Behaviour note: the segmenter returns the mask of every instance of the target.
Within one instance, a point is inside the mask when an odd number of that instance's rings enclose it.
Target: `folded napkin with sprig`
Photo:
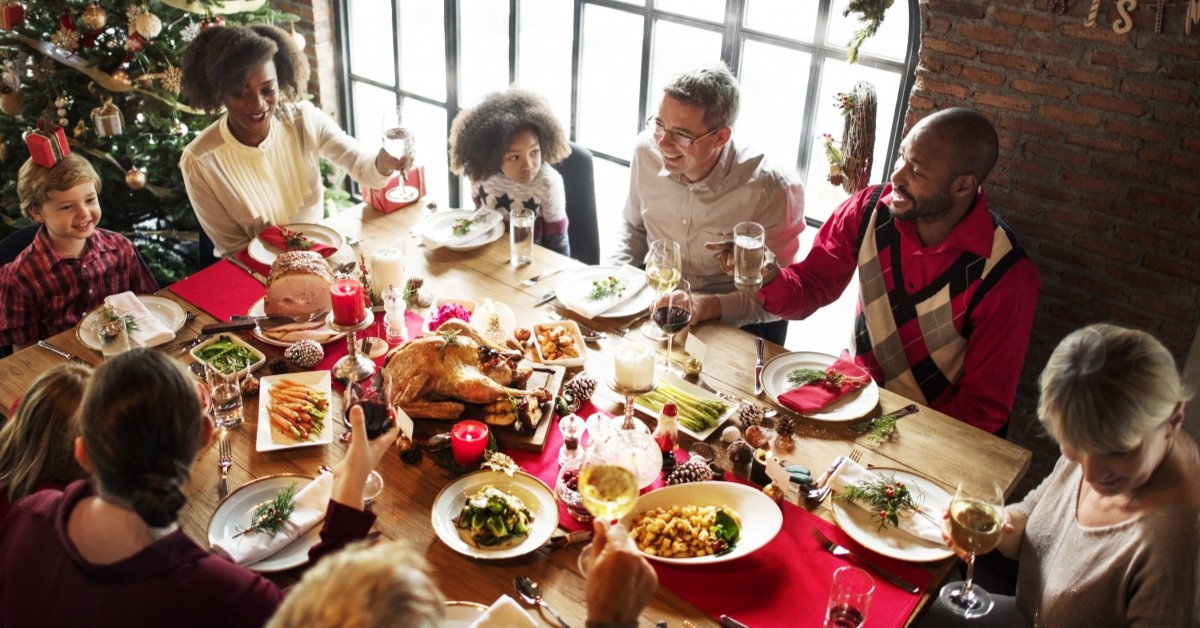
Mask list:
[[[227,557],[239,565],[253,564],[279,551],[304,534],[324,519],[332,491],[332,473],[323,473],[296,493],[293,487],[286,487],[269,502],[265,502],[257,507],[248,526],[236,531],[213,543],[213,552]]]
[[[928,495],[916,488],[896,479],[894,475],[887,472],[873,472],[846,457],[834,470],[818,480],[819,484],[826,483],[833,491],[836,499],[850,501],[878,518],[881,527],[890,524],[915,537],[939,545],[944,545],[941,533],[941,517],[949,504],[944,494]]]
[[[314,241],[301,232],[289,228],[285,226],[272,226],[265,229],[258,234],[260,240],[276,248],[286,251],[313,251],[325,258],[335,254],[338,248]]]
[[[630,267],[622,267],[613,274],[593,281],[589,285],[583,287],[588,291],[577,294],[568,290],[558,289],[559,298],[567,308],[590,319],[600,316],[636,296],[646,283],[645,273],[638,269]]]
[[[132,323],[127,322],[127,328],[131,339],[143,346],[155,346],[172,340],[175,336],[174,332],[163,324],[143,303],[133,292],[129,291],[108,296],[104,300],[106,306],[113,309],[121,316],[128,316]]]
[[[436,228],[424,227],[420,232],[422,242],[427,248],[434,249],[447,246],[462,246],[479,239],[490,232],[493,228],[503,220],[503,215],[493,209],[481,208],[473,213]]]
[[[796,369],[787,374],[788,385],[795,387],[779,396],[779,403],[801,414],[813,414],[860,389],[870,382],[870,374],[854,362],[848,351],[843,351],[840,357],[830,366],[824,370],[808,368]]]

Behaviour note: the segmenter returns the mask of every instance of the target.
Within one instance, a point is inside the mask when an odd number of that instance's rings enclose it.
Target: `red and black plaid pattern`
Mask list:
[[[900,255],[900,234],[894,223],[890,208],[878,200],[891,189],[889,184],[874,190],[859,231],[860,243],[858,261],[860,300],[854,330],[856,351],[860,363],[868,368],[874,378],[890,390],[926,405],[933,404],[951,389],[961,375],[967,343],[971,333],[970,315],[973,309],[1010,266],[1025,256],[1008,228],[995,214],[991,215],[995,230],[991,256],[987,258],[965,252],[939,277],[911,295],[906,291]]]

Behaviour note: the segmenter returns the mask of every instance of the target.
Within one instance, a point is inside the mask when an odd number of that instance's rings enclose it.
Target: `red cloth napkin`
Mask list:
[[[226,260],[221,260],[170,286],[171,291],[218,319],[225,322],[235,315],[245,315],[253,304],[265,294],[265,287],[243,270]]]
[[[292,250],[288,247],[287,242],[282,230],[279,226],[272,226],[265,229],[258,234],[259,239],[266,243],[271,245],[278,249],[285,251]],[[326,258],[335,253],[337,248],[310,240],[311,245],[307,250],[315,252]]]
[[[826,373],[839,373],[844,376],[840,385],[831,388],[825,381],[809,383],[790,390],[779,397],[779,403],[801,414],[810,414],[816,412],[861,387],[871,380],[869,373],[855,362],[846,350],[832,365],[826,369]]]
[[[861,552],[866,552],[834,525],[788,502],[783,502],[783,528],[770,543],[753,554],[732,561],[707,565],[677,566],[651,561],[662,585],[714,618],[724,614],[755,628],[774,626],[821,626],[823,621],[833,573],[839,566],[858,565],[823,551],[809,532],[814,526],[832,540]],[[907,593],[871,571],[876,587],[864,626],[875,628],[905,625],[921,596]],[[925,589],[932,578],[918,566],[868,553],[874,561]]]

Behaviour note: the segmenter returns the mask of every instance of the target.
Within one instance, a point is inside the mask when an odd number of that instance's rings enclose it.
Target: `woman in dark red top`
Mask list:
[[[87,476],[72,456],[74,441],[79,435],[79,424],[76,413],[86,382],[93,370],[88,366],[72,363],[58,366],[45,372],[34,381],[9,421],[0,428],[0,522],[6,517],[12,503],[25,496],[45,488],[61,489],[70,482]]]
[[[201,410],[198,392],[181,363],[151,349],[137,349],[106,360],[96,371],[86,391],[80,411],[82,436],[76,440],[75,456],[92,480],[73,483],[62,492],[43,491],[16,503],[0,527],[0,626],[253,626],[263,625],[283,596],[273,582],[200,548],[179,529],[175,521],[186,500],[184,489],[197,454],[210,440],[214,428]],[[367,534],[375,516],[360,510],[365,479],[396,436],[395,429],[373,441],[367,440],[360,410],[351,413],[353,442],[334,472],[332,493],[319,544],[309,552],[311,561]]]

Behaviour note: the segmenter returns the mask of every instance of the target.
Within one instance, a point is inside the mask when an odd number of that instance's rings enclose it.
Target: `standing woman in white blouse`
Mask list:
[[[317,222],[323,217],[323,187],[319,170],[319,156],[328,159],[364,186],[382,187],[392,173],[409,165],[383,151],[366,151],[329,116],[302,99],[310,72],[306,57],[287,32],[267,24],[244,27],[211,27],[204,31],[187,47],[182,62],[182,88],[190,104],[214,113],[224,108],[226,113],[197,136],[183,151],[180,163],[187,191],[202,228],[214,243],[217,257],[242,249],[267,226]]]

